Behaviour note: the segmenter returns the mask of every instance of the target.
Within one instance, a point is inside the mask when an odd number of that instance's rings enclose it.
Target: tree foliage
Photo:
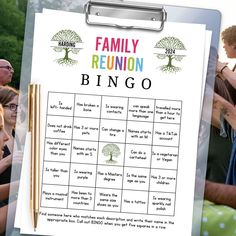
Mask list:
[[[157,43],[155,47],[160,48],[169,48],[173,49],[186,50],[186,49],[184,45],[178,38],[174,37],[165,37],[158,42]]]
[[[120,149],[116,144],[108,144],[104,146],[102,150],[102,154],[103,152],[104,156],[108,156],[109,158],[110,159],[106,162],[116,162],[113,159],[113,157],[117,157],[121,154]]]
[[[82,41],[80,37],[75,31],[69,30],[62,30],[60,31],[53,36],[52,41],[70,42],[74,42],[74,43],[78,42],[82,42]]]
[[[1,17],[0,18],[0,58],[8,60],[14,68],[15,72],[12,81],[10,85],[16,88],[19,88],[20,77],[21,67],[22,53],[23,47],[24,33],[25,17],[27,5],[27,0],[1,0],[0,13]]]
[[[181,68],[173,65],[173,60],[180,61],[185,57],[184,53],[183,55],[180,54],[181,50],[186,50],[185,46],[184,45],[178,38],[174,37],[164,37],[164,38],[157,42],[154,48],[165,49],[165,53],[156,53],[157,58],[162,59],[168,58],[168,64],[160,67],[162,71],[172,72],[176,72],[181,70]],[[178,54],[176,54],[176,50],[178,50]]]

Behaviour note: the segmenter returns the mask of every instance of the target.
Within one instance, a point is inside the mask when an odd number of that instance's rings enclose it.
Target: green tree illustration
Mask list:
[[[103,152],[104,156],[108,156],[109,158],[110,159],[106,161],[109,163],[110,162],[114,162],[112,163],[117,162],[113,160],[113,157],[117,157],[121,154],[120,149],[116,144],[108,144],[104,146],[102,150],[102,154]]]
[[[173,60],[180,61],[186,56],[183,53],[182,55],[180,54],[181,50],[186,50],[185,46],[184,45],[178,38],[174,37],[164,37],[164,38],[157,42],[154,48],[165,49],[165,53],[161,54],[162,53],[156,53],[157,58],[162,59],[168,58],[168,64],[160,67],[161,71],[166,72],[177,72],[181,70],[181,68],[173,65]],[[178,56],[176,53],[175,55],[177,49],[178,51]]]
[[[81,48],[74,48],[67,45],[68,44],[79,43],[83,42],[82,41],[80,37],[75,31],[69,30],[61,30],[52,37],[52,41],[56,41],[62,45],[65,44],[65,46],[55,46],[53,47],[54,51],[59,52],[65,51],[64,52],[64,57],[56,60],[58,64],[73,65],[77,63],[77,61],[72,59],[69,57],[69,53],[71,52],[74,54],[78,54]]]

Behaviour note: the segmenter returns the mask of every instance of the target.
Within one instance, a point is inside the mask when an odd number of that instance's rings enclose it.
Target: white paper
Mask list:
[[[21,233],[55,235],[72,234],[77,231],[89,235],[97,234],[110,235],[118,235],[122,234],[139,235],[147,234],[175,235],[191,235],[191,230],[198,135],[204,65],[205,45],[205,25],[166,22],[164,31],[159,33],[134,30],[130,31],[112,28],[91,27],[85,24],[83,15],[74,13],[50,12],[36,15],[32,71],[32,82],[42,83],[42,144],[42,168],[41,209],[37,231],[33,231],[29,207],[29,189],[22,194],[26,195],[22,199],[23,211]],[[165,37],[177,37],[176,44],[184,45],[184,50],[156,49],[155,44]],[[64,38],[64,42],[52,41],[53,36],[62,30],[71,30],[79,34],[81,41],[76,43]],[[129,64],[129,68],[123,64],[122,70],[105,68],[108,56],[123,58]],[[63,59],[62,45],[68,45],[72,47],[69,58]],[[107,155],[106,144],[113,144],[113,157]],[[168,62],[165,52],[173,56],[172,63],[175,67],[167,66]],[[113,52],[111,47],[113,41]]]

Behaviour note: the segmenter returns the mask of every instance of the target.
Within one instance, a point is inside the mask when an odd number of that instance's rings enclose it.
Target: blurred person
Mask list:
[[[218,54],[216,48],[211,48],[208,66],[207,75],[208,77],[212,77],[214,82],[211,86],[215,85],[214,86],[212,91],[209,83],[206,91],[211,91],[216,95],[213,98],[213,104],[212,109],[209,109],[211,117],[210,135],[208,153],[206,179],[210,181],[221,183],[225,183],[227,176],[228,168],[230,160],[230,155],[232,148],[232,130],[230,124],[224,118],[222,112],[223,111],[216,100],[217,96],[218,95],[228,102],[233,106],[234,102],[230,93],[227,84],[219,76],[216,72],[216,67],[218,59]],[[208,114],[206,110],[212,105],[210,103],[207,107],[206,105],[203,112],[204,115],[204,112]],[[206,101],[207,94],[205,94],[205,99]],[[208,94],[211,96],[211,92]],[[212,99],[210,96],[210,100]]]
[[[234,166],[230,163],[229,169],[225,183],[217,183],[213,181],[208,181],[208,179],[205,183],[205,186],[204,199],[208,200],[217,204],[226,205],[236,209],[236,188],[235,184],[229,182],[229,177],[234,177],[236,172],[235,165]],[[219,115],[222,114],[223,118],[229,123],[233,130],[236,130],[236,109],[234,105],[221,96],[216,93],[214,95],[214,100],[213,110],[217,111],[219,111],[214,113]],[[235,159],[233,158],[232,160],[232,155],[234,156],[235,154],[235,148],[233,148],[231,152],[230,162],[231,162]],[[232,170],[230,166],[234,167],[232,168]],[[219,120],[219,117],[218,119],[215,120]]]
[[[12,80],[12,75],[13,77],[14,70],[12,66],[9,61],[8,61],[4,59],[0,59],[0,86],[5,85],[11,82]]]
[[[236,209],[236,186],[225,184],[207,181],[206,180],[205,185],[204,199],[208,200],[217,204],[229,206],[235,209]]]
[[[224,134],[228,133],[231,138],[233,144],[229,155],[229,163],[226,178],[224,183],[217,183],[213,180],[214,181],[205,181],[205,187],[204,198],[217,204],[226,205],[236,209],[236,185],[236,163],[236,140],[235,136],[236,124],[236,106],[235,108],[236,100],[236,73],[234,72],[235,66],[233,70],[228,67],[228,63],[223,63],[218,60],[216,69],[217,75],[216,83],[216,87],[213,100],[213,122],[215,126],[219,126]],[[236,57],[236,26],[232,26],[225,29],[221,34],[224,47],[227,57],[231,59]],[[221,149],[226,153],[228,153],[228,147],[221,144]]]
[[[18,100],[19,92],[13,88],[8,86],[0,86],[0,147],[2,151],[0,153],[0,235],[4,235],[6,225],[7,217],[8,215],[8,224],[13,228],[14,221],[14,217],[16,205],[15,196],[11,196],[11,201],[8,205],[9,194],[11,185],[11,194],[14,195],[18,188],[18,181],[10,183],[11,175],[11,167],[13,156],[14,139],[18,139],[15,135],[16,115],[17,117]],[[18,156],[14,152],[14,163],[18,163],[21,164],[22,155]],[[19,143],[18,149],[21,148]],[[8,207],[10,203],[11,207]],[[18,143],[16,140],[16,144]]]
[[[20,109],[18,109],[17,113],[17,117],[16,132],[19,139],[19,143],[22,145],[20,146],[24,146],[26,135],[28,128],[28,122],[27,118],[28,108],[28,93],[20,93],[20,94],[19,98],[18,103],[20,103]],[[23,151],[23,147],[22,148]]]
[[[236,58],[236,27],[235,25],[225,29],[222,33],[222,38],[224,45],[224,47],[227,57],[233,59],[231,58]],[[221,78],[223,80],[229,83],[233,88],[229,89],[231,93],[233,98],[235,98],[236,96],[236,72],[228,67],[228,65],[229,64],[218,61],[217,66],[217,71]],[[234,132],[233,143],[230,159],[230,161],[226,182],[226,184],[235,185],[236,185],[236,137],[235,132],[236,128],[234,128]],[[234,101],[234,106],[236,103],[236,101]]]
[[[0,160],[2,159],[4,152],[4,148],[5,144],[9,139],[10,138],[5,129],[4,124],[3,109],[1,105],[0,106],[0,150],[1,148],[0,155]],[[3,206],[1,203],[0,201],[0,204],[0,234],[2,234],[5,230],[7,218],[7,214],[8,206],[4,204]],[[0,200],[1,201],[7,199],[9,195],[10,185],[11,184],[3,184],[5,185],[0,185]],[[16,184],[15,182],[14,184]]]
[[[2,184],[9,183],[11,178],[11,166],[13,157],[13,153],[14,143],[16,143],[18,147],[16,148],[20,150],[21,146],[20,145],[17,137],[15,134],[15,129],[17,114],[18,104],[18,100],[19,92],[13,88],[8,86],[0,86],[0,103],[2,106],[4,110],[4,119],[5,129],[9,137],[4,146],[4,151],[2,160],[0,162],[0,184]]]
[[[222,80],[225,80],[226,83],[229,91],[234,101],[234,104],[236,104],[236,77],[235,66],[232,71],[228,66],[228,63],[224,63],[219,61],[217,63],[217,72]],[[236,25],[225,29],[222,33],[222,40],[224,45],[223,46],[226,53],[227,57],[231,59],[236,58]]]
[[[211,125],[210,131],[210,135],[208,155],[207,166],[206,179],[210,181],[221,183],[225,183],[227,177],[228,169],[230,161],[230,156],[232,148],[233,136],[232,134],[233,132],[231,125],[227,119],[225,119],[224,114],[229,107],[232,110],[234,110],[234,106],[233,101],[225,84],[218,76],[216,76],[214,90]],[[223,107],[222,102],[223,101],[228,105],[227,107]]]
[[[14,201],[7,205],[1,205],[0,203],[0,236],[4,236],[5,234],[7,224],[13,227],[14,223],[14,218],[16,206],[16,201]],[[19,184],[19,183],[17,180],[16,182],[0,185],[0,201],[2,201],[7,198],[8,198],[10,190],[11,187],[11,194],[15,194],[18,188]]]

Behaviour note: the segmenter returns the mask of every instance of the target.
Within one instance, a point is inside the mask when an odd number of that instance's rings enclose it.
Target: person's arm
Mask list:
[[[222,114],[223,114],[224,118],[231,126],[235,131],[236,129],[236,107],[235,107],[229,102],[222,97],[216,93],[214,93],[213,102],[213,119],[215,116],[215,123],[219,122],[219,115]],[[214,116],[214,113],[219,114]]]
[[[0,160],[0,174],[2,174],[12,163],[12,155],[10,155]]]
[[[204,199],[208,200],[217,204],[226,205],[236,209],[236,186],[223,184],[206,181],[205,184],[205,188]]]
[[[8,198],[9,196],[10,186],[9,182],[8,184],[4,184],[0,185],[0,200],[4,200]]]
[[[220,102],[215,98],[216,97],[214,96],[218,94],[214,93],[213,101],[212,112],[211,123],[214,127],[219,128],[220,128],[220,122],[221,108],[222,104],[221,106]]]
[[[234,72],[229,68],[228,69],[227,63],[223,63],[218,61],[217,64],[217,73],[220,73],[218,74],[223,75],[219,77],[226,79],[236,90],[236,73]]]
[[[0,208],[0,233],[3,234],[1,233],[5,232],[6,228],[7,217],[8,209],[8,205],[5,206]]]
[[[0,185],[0,201],[3,200],[7,199],[9,196],[10,190],[11,188],[11,195],[15,195],[18,191],[19,185],[19,181],[14,181],[16,182],[13,182],[5,184]]]

